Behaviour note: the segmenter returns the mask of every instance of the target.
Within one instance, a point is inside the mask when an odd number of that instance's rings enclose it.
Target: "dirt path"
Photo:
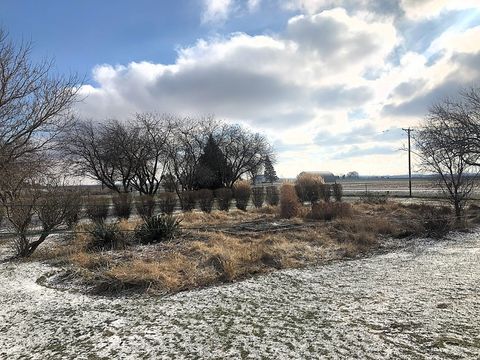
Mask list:
[[[416,241],[396,251],[363,259],[339,262],[307,270],[284,271],[230,285],[183,293],[165,298],[145,298],[111,299],[87,296],[46,288],[35,282],[39,275],[53,269],[44,264],[0,264],[0,359],[55,359],[190,358],[254,358],[277,359],[308,358],[403,358],[407,359],[464,358],[478,359],[480,355],[480,237],[479,233],[453,236],[450,240],[439,242]]]

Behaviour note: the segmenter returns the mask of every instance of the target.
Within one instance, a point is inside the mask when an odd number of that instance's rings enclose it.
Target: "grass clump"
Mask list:
[[[135,236],[138,241],[143,244],[149,244],[161,242],[171,240],[179,233],[180,229],[180,220],[171,215],[158,215],[145,220],[142,224],[138,225],[135,231]]]
[[[249,181],[245,181],[241,180],[243,181],[238,181],[234,186],[234,195],[236,202],[236,207],[242,211],[246,211],[252,192],[252,190]]]
[[[127,193],[118,193],[120,194],[115,194],[112,198],[114,216],[120,219],[127,219],[130,217],[132,210],[132,198],[131,194]]]
[[[125,247],[126,243],[125,235],[119,230],[118,224],[114,223],[113,224],[99,223],[98,222],[93,225],[93,228],[89,232],[91,237],[89,242],[86,248],[89,251],[104,251],[109,250],[122,249]]]
[[[214,201],[214,196],[212,190],[206,189],[202,189],[197,191],[197,197],[199,204],[200,209],[204,212],[209,214],[212,210]]]
[[[341,202],[343,197],[343,187],[342,185],[338,183],[334,183],[331,187],[332,187],[333,196],[337,202]]]
[[[217,199],[218,206],[219,210],[225,211],[229,211],[231,204],[233,196],[232,190],[229,188],[220,188],[216,190],[215,191],[215,196]]]
[[[183,191],[180,195],[181,202],[181,206],[183,211],[191,211],[195,209],[197,200],[197,195],[195,191]]]
[[[170,215],[174,212],[177,202],[177,197],[175,193],[173,192],[165,192],[159,194],[159,206],[161,213]],[[149,216],[149,217],[153,216],[153,213]]]
[[[334,202],[321,202],[313,204],[311,210],[308,214],[307,217],[313,220],[321,220],[330,221],[338,217],[348,217],[352,215],[352,208],[350,204],[341,202]]]
[[[320,196],[320,188],[324,183],[324,179],[320,175],[307,173],[302,173],[297,176],[295,183],[295,188],[297,195],[301,202],[308,202],[313,203],[318,201]]]
[[[264,187],[256,187],[252,188],[252,197],[253,203],[256,208],[260,208],[262,207],[265,200],[265,191]]]
[[[92,222],[97,223],[103,223],[107,218],[109,213],[110,203],[110,198],[105,196],[92,196],[87,199],[86,206],[86,215]]]
[[[137,213],[142,219],[144,219],[152,217],[154,213],[156,205],[154,197],[150,195],[140,195],[136,200],[135,205]]]
[[[283,218],[291,218],[295,217],[299,215],[301,210],[301,206],[294,186],[290,184],[282,184],[280,191],[280,216]]]

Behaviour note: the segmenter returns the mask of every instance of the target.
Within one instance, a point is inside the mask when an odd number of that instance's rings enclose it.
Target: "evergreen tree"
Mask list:
[[[269,156],[268,155],[265,159],[264,164],[264,176],[266,181],[270,183],[274,183],[275,182],[279,179],[274,168]]]
[[[200,157],[195,176],[195,188],[199,189],[203,189],[205,188],[214,190],[225,186],[226,179],[229,175],[229,167],[226,158],[212,135],[210,134],[204,148],[203,153]]]

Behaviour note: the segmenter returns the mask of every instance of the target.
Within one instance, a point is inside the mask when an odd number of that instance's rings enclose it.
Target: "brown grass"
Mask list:
[[[184,236],[173,241],[151,245],[131,245],[128,249],[93,253],[86,251],[90,234],[80,231],[73,240],[57,250],[56,256],[62,256],[77,269],[87,283],[104,292],[138,289],[156,293],[169,293],[243,279],[253,275],[285,268],[295,268],[344,257],[356,256],[378,246],[384,237],[401,237],[423,229],[415,223],[419,209],[392,203],[380,204],[355,204],[349,210],[349,216],[338,217],[330,221],[305,221],[299,217],[287,220],[279,218],[278,207],[267,207],[247,212],[236,210],[231,212],[213,211],[209,214],[195,211],[183,214]],[[271,222],[298,225],[302,227],[278,232],[252,232],[247,235],[222,232],[222,228],[241,224],[246,222]],[[120,222],[119,227],[124,230],[133,230],[141,220]]]

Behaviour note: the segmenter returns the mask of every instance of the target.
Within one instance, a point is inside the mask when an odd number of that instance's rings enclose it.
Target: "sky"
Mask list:
[[[432,104],[455,94],[463,87],[480,86],[480,0],[186,0],[172,1],[136,0],[72,1],[0,0],[0,27],[7,31],[14,42],[31,41],[33,45],[32,57],[35,62],[46,57],[55,59],[55,71],[62,74],[75,73],[86,79],[80,90],[83,99],[75,108],[80,117],[102,120],[114,118],[128,122],[136,112],[155,112],[194,116],[214,115],[218,119],[241,124],[266,135],[274,147],[277,155],[276,171],[281,177],[293,177],[302,171],[322,170],[342,174],[353,170],[365,175],[394,175],[408,173],[407,153],[401,149],[407,142],[402,128],[418,126]]]

